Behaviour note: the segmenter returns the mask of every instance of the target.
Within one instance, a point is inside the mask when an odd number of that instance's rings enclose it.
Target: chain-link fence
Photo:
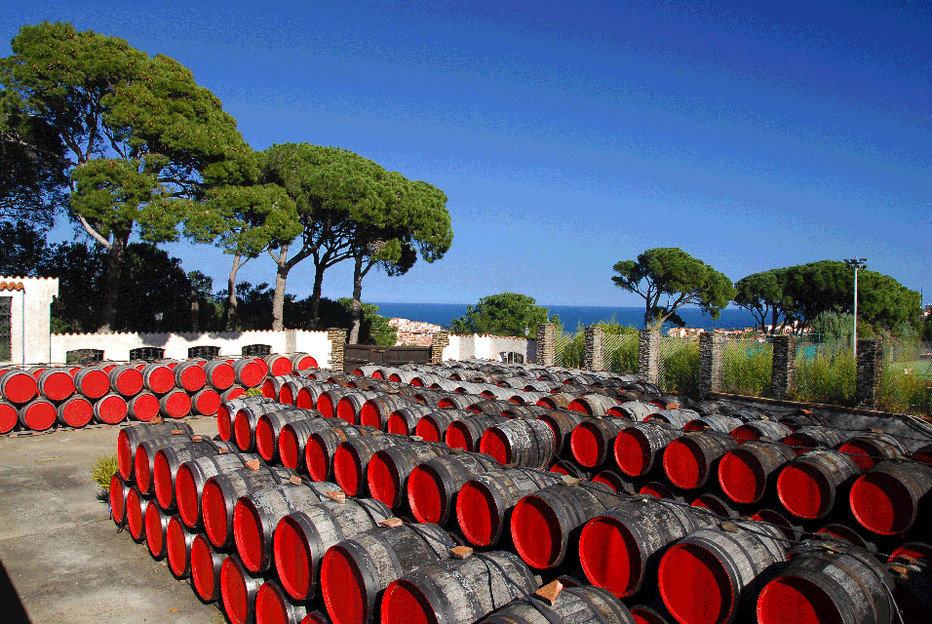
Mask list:
[[[856,363],[852,355],[851,342],[844,340],[821,341],[817,338],[808,336],[799,338],[797,345],[795,379],[795,388],[790,394],[789,398],[806,402],[815,402],[849,406],[854,404],[856,391]]]
[[[773,347],[764,337],[752,338],[736,338],[728,337],[723,340],[721,349],[722,365],[722,391],[738,395],[759,397],[771,395]]]
[[[583,364],[584,352],[584,335],[582,331],[574,332],[561,331],[563,332],[555,332],[554,343],[554,365],[567,368],[581,368]]]
[[[884,363],[879,401],[881,410],[903,413],[920,413],[932,415],[932,343],[913,340],[893,340],[889,339],[884,341]]]
[[[699,388],[699,345],[698,336],[677,337],[661,336],[659,347],[659,387],[666,392],[676,392],[693,397],[698,396]]]
[[[787,398],[800,401],[852,406],[856,403],[856,364],[849,340],[822,340],[817,336],[801,336],[797,342],[795,380],[795,387]],[[878,408],[892,412],[932,415],[932,343],[904,340],[885,339],[882,381]],[[773,347],[769,338],[729,338],[722,342],[722,390],[727,393],[748,396],[771,396]],[[698,337],[664,337],[660,338],[659,385],[664,392],[677,392],[690,396],[698,395],[699,361]],[[638,334],[604,333],[603,338],[604,367],[608,370],[619,373],[638,372]],[[566,368],[583,368],[585,355],[585,334],[581,329],[575,332],[562,332],[555,336],[555,363]]]
[[[637,373],[639,368],[638,355],[638,348],[639,342],[637,333],[604,333],[603,339],[604,363],[606,370],[618,373]]]

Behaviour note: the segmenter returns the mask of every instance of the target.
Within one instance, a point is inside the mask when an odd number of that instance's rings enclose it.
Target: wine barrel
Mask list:
[[[684,537],[666,550],[659,563],[657,582],[664,603],[674,617],[683,624],[724,624],[734,621],[750,621],[748,617],[742,617],[741,613],[753,609],[752,590],[778,562],[785,561],[787,556],[783,535],[776,529],[762,523],[730,521],[719,527],[701,528]]]
[[[834,506],[837,498],[847,496],[847,491],[860,472],[857,464],[847,455],[838,451],[829,449],[815,449],[804,454],[782,469],[777,481],[777,490],[780,501],[791,514],[804,519],[821,519],[828,515]]]
[[[545,469],[554,458],[555,442],[553,432],[545,422],[535,419],[514,419],[490,427],[481,438],[479,446],[480,451],[494,457],[499,463]]]
[[[163,394],[171,390],[175,385],[175,377],[174,373],[170,367],[162,363],[150,363],[142,368],[141,373],[143,381],[143,386],[152,393],[159,395]]]
[[[189,578],[191,574],[191,552],[196,532],[189,529],[184,525],[179,516],[173,515],[169,520],[166,536],[166,546],[168,566],[175,578],[183,579]]]
[[[725,454],[720,461],[718,469],[718,479],[723,492],[732,500],[738,503],[747,504],[760,502],[770,485],[775,483],[775,478],[784,467],[796,458],[796,453],[793,448],[783,444],[751,440]]]
[[[709,524],[707,518],[689,509],[650,498],[641,497],[618,501],[616,505],[588,521],[580,532],[579,551],[582,568],[590,582],[606,589],[619,598],[638,593],[647,577],[653,577],[661,556],[668,546],[696,530]]]
[[[416,466],[436,457],[450,453],[454,450],[441,442],[412,441],[408,444],[391,446],[375,453],[369,462],[366,472],[369,491],[373,498],[382,502],[393,509],[400,509],[407,501],[407,485],[409,476]]]
[[[236,555],[228,555],[222,564],[220,574],[221,598],[224,612],[232,624],[252,624],[255,620],[255,606],[256,594],[264,579],[249,573]]]
[[[538,587],[533,573],[516,555],[501,551],[471,554],[463,559],[457,558],[446,559],[417,568],[394,581],[385,589],[381,605],[381,622],[434,622],[438,624],[456,624],[476,621],[517,598],[526,596]]]
[[[861,472],[869,471],[879,460],[905,457],[907,453],[901,442],[892,436],[881,432],[869,432],[852,438],[840,446],[838,450],[848,454],[858,465]]]
[[[220,598],[221,592],[220,578],[222,565],[225,559],[225,555],[214,548],[204,533],[197,533],[192,541],[190,561],[191,571],[191,582],[199,598],[205,602],[215,602]]]
[[[516,504],[511,517],[511,534],[516,550],[523,560],[531,566],[538,569],[552,568],[560,564],[566,556],[572,537],[576,535],[587,521],[619,503],[624,497],[611,491],[609,487],[599,483],[582,482],[577,485],[554,485],[524,497]]]
[[[893,535],[905,532],[914,525],[921,512],[932,499],[932,467],[920,462],[910,461],[901,462],[888,460],[876,465],[866,473],[858,478],[852,486],[849,498],[851,509],[856,520],[863,526],[874,533],[882,535]]]
[[[56,406],[56,419],[59,424],[66,426],[77,428],[84,427],[90,422],[93,417],[93,406],[88,399],[82,396],[72,396]]]
[[[386,425],[385,430],[390,433],[405,435],[413,435],[420,419],[429,414],[435,411],[435,409],[424,405],[411,405],[394,410],[389,416]],[[438,439],[433,441],[439,441],[439,437]]]
[[[369,494],[368,483],[366,476],[369,463],[376,452],[397,445],[408,446],[412,441],[406,436],[399,436],[392,434],[370,435],[348,439],[340,444],[335,451],[333,457],[333,472],[336,483],[350,496],[363,496]]]
[[[444,434],[444,440],[450,448],[462,449],[466,451],[478,451],[479,440],[489,427],[509,420],[508,416],[497,414],[485,414],[481,413],[458,418],[450,423]]]
[[[201,510],[205,531],[212,544],[218,548],[228,548],[234,544],[233,521],[235,506],[240,498],[259,490],[276,486],[288,482],[291,477],[298,477],[294,471],[281,467],[261,467],[257,470],[245,469],[219,474],[209,478],[204,485],[201,500]]]
[[[333,427],[343,427],[348,426],[347,422],[338,418],[325,418],[321,416],[294,421],[283,425],[281,432],[278,437],[278,456],[282,465],[297,471],[304,471],[305,467],[306,447],[308,441],[314,433]],[[314,414],[320,414],[313,409]]]
[[[384,394],[369,399],[365,402],[360,411],[359,416],[359,424],[375,427],[383,431],[387,430],[389,418],[394,411],[416,404],[410,398],[397,394]]]
[[[668,445],[663,456],[663,468],[670,482],[680,488],[688,490],[703,487],[711,476],[715,475],[718,462],[725,454],[738,446],[737,442],[731,437],[710,432],[690,432],[679,437]]]
[[[787,614],[793,614],[792,621],[807,624],[819,622],[891,624],[896,607],[891,599],[895,587],[893,580],[883,565],[872,555],[854,548],[844,549],[836,545],[829,549],[816,542],[805,542],[794,550],[794,555],[777,577],[771,580],[763,587],[757,600],[757,621],[761,624],[781,624],[788,621]]]
[[[256,451],[266,462],[274,462],[278,457],[279,437],[285,425],[304,420],[312,420],[321,416],[316,410],[304,410],[296,407],[295,409],[288,409],[260,414],[255,426],[254,441]]]
[[[295,483],[287,482],[283,484],[255,490],[242,496],[235,504],[232,520],[233,533],[237,552],[243,565],[252,573],[261,573],[267,571],[273,563],[273,532],[284,516],[320,504],[338,505],[339,503],[327,496],[339,497],[342,493],[337,484],[303,482],[299,480]]]
[[[328,550],[321,563],[321,593],[328,612],[334,624],[368,624],[375,619],[377,602],[384,590],[391,582],[420,567],[439,560],[449,558],[454,542],[439,526],[430,524],[414,525],[403,524],[396,527],[378,527],[337,544]]]
[[[214,455],[209,455],[185,462],[177,470],[174,489],[175,497],[175,502],[179,515],[186,526],[192,529],[202,527],[201,500],[204,486],[209,478],[217,475],[244,469],[246,462],[260,461],[257,455],[229,453]]]
[[[413,515],[419,522],[428,523],[446,524],[455,510],[455,499],[461,487],[471,478],[501,466],[494,458],[484,454],[460,452],[435,458],[416,466],[409,476],[407,488],[408,501]]]
[[[607,416],[603,418],[588,420],[580,423],[574,430],[571,437],[571,447],[574,459],[586,468],[595,468],[604,464],[611,456],[617,435],[633,422],[629,419]]]
[[[623,473],[632,477],[644,476],[663,464],[661,460],[663,452],[670,443],[682,434],[666,425],[652,422],[638,422],[629,425],[619,432],[615,440],[614,449],[614,457],[616,464]]]
[[[118,434],[117,445],[117,456],[119,471],[122,478],[127,481],[132,479],[135,467],[134,458],[138,446],[142,441],[158,437],[177,435],[189,436],[194,435],[191,426],[186,423],[160,423],[158,424],[143,424],[130,426],[122,428]]]
[[[316,596],[320,581],[320,561],[331,546],[377,527],[379,523],[391,517],[391,511],[382,503],[369,499],[347,499],[343,505],[316,504],[284,516],[278,523],[273,536],[273,552],[275,568],[283,589],[295,600],[303,601]]]

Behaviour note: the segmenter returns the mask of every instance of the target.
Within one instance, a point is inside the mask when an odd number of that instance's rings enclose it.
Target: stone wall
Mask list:
[[[720,392],[722,388],[722,349],[723,335],[712,332],[702,332],[699,336],[699,394],[702,399],[711,392]]]
[[[438,331],[432,337],[430,355],[430,362],[433,364],[439,364],[443,359],[443,352],[450,343],[450,335],[448,332]]]
[[[536,362],[543,366],[553,366],[555,361],[555,325],[551,323],[538,324],[537,331],[537,355]]]
[[[338,371],[343,371],[344,364],[345,346],[347,338],[347,330],[342,328],[331,328],[326,331],[327,338],[331,346],[329,361],[329,368]]]
[[[773,339],[773,352],[771,386],[771,393],[774,398],[781,399],[789,395],[795,387],[795,368],[797,339],[795,335],[776,335]]]
[[[644,329],[639,331],[639,346],[638,350],[639,370],[639,374],[649,382],[655,384],[659,383],[660,339],[660,333],[655,330]]]
[[[604,331],[601,326],[591,326],[584,329],[584,368],[590,370],[599,371],[604,370],[604,354],[603,343]]]
[[[881,385],[883,368],[883,342],[878,339],[858,339],[857,344],[856,385],[856,406],[873,409],[877,408]]]

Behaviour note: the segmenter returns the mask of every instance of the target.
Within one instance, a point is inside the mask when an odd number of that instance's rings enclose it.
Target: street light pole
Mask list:
[[[853,324],[852,351],[856,360],[857,357],[857,326],[858,304],[858,269],[867,269],[866,258],[851,258],[849,259],[843,259],[846,265],[854,270],[854,290],[853,313]]]

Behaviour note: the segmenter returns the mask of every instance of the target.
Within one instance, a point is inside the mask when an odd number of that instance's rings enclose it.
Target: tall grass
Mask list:
[[[692,397],[698,396],[699,390],[699,349],[698,342],[693,340],[663,339],[661,343],[661,357],[659,386],[666,392],[675,392]]]
[[[724,392],[757,397],[770,395],[773,349],[771,344],[761,343],[754,340],[736,340],[724,342],[722,349],[722,382]]]
[[[850,347],[843,347],[836,343],[818,346],[813,352],[803,350],[796,360],[796,379],[795,388],[790,394],[790,398],[798,401],[825,403],[846,406],[853,406],[855,402],[856,366]]]

